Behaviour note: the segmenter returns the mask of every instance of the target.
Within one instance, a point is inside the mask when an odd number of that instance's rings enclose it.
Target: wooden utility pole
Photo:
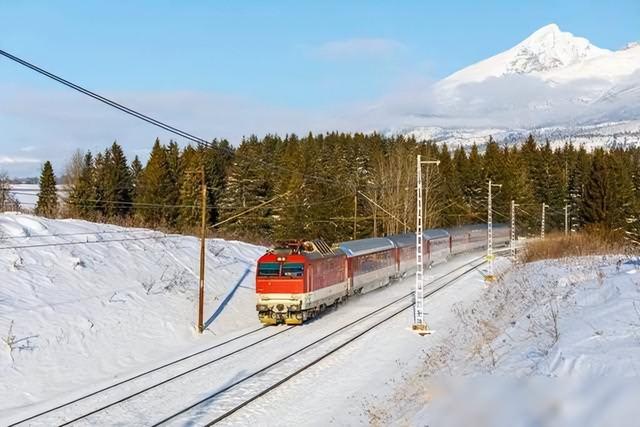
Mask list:
[[[204,329],[204,321],[203,319],[204,303],[205,273],[206,235],[206,224],[207,202],[207,190],[204,166],[202,166],[200,170],[201,180],[201,234],[200,257],[200,270],[198,312],[198,329],[199,333],[202,333]]]

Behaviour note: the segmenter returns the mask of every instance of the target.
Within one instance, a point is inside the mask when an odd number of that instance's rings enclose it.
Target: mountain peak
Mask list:
[[[585,38],[575,36],[568,32],[564,32],[555,24],[550,24],[541,28],[510,50],[513,55],[507,66],[506,73],[526,73],[547,71],[571,65],[592,57],[608,52],[593,45]]]
[[[557,24],[553,23],[550,23],[540,28],[533,33],[531,35],[529,38],[538,37],[546,37],[549,35],[557,34],[562,32]]]
[[[446,86],[482,81],[490,77],[499,77],[511,74],[541,74],[570,66],[612,52],[594,46],[586,39],[561,30],[557,24],[551,23],[540,28],[515,46],[510,49],[453,74],[443,81]]]

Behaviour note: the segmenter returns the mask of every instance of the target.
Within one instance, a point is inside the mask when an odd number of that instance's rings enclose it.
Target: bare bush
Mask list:
[[[20,204],[11,192],[11,188],[9,179],[8,175],[4,172],[0,171],[0,212],[11,211],[20,211]]]
[[[582,256],[629,253],[632,249],[628,246],[623,238],[616,233],[608,232],[598,228],[593,228],[587,231],[566,235],[559,233],[551,234],[543,240],[536,240],[528,243],[525,249],[521,254],[521,261],[526,262],[531,262],[546,259],[556,259],[574,256]]]
[[[22,351],[31,351],[35,349],[35,347],[31,341],[32,338],[37,338],[37,335],[28,336],[21,338],[17,338],[17,336],[13,333],[14,321],[12,320],[9,326],[9,328],[6,336],[2,337],[2,341],[4,342],[7,347],[10,356],[13,362],[15,360],[13,354],[15,350]]]

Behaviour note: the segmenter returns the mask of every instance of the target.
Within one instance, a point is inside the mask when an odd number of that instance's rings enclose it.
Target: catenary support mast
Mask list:
[[[546,208],[550,207],[549,206],[548,204],[544,203],[542,203],[541,220],[541,239],[544,239],[545,235],[545,220]]]
[[[487,254],[486,258],[490,264],[490,273],[484,278],[488,281],[492,281],[495,279],[494,272],[494,268],[493,261],[494,257],[493,252],[493,238],[492,215],[492,187],[501,187],[501,184],[493,184],[491,179],[488,183],[488,203],[487,226]]]
[[[515,208],[519,206],[519,204],[516,204],[514,200],[511,200],[511,230],[510,249],[510,253],[511,257],[515,257],[516,253],[516,217]]]
[[[433,164],[438,165],[440,161],[421,161],[421,155],[417,155],[416,184],[416,273],[414,323],[413,328],[415,331],[426,333],[428,328],[424,318],[424,276],[423,243],[423,197],[422,174],[422,164]]]

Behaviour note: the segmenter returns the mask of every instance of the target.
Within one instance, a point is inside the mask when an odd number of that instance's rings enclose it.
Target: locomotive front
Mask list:
[[[296,248],[296,244],[290,244],[287,246],[273,249],[261,257],[258,261],[256,279],[257,309],[260,322],[264,324],[271,325],[282,323],[289,324],[300,324],[304,321],[302,307],[305,291],[306,260],[304,255]]]

